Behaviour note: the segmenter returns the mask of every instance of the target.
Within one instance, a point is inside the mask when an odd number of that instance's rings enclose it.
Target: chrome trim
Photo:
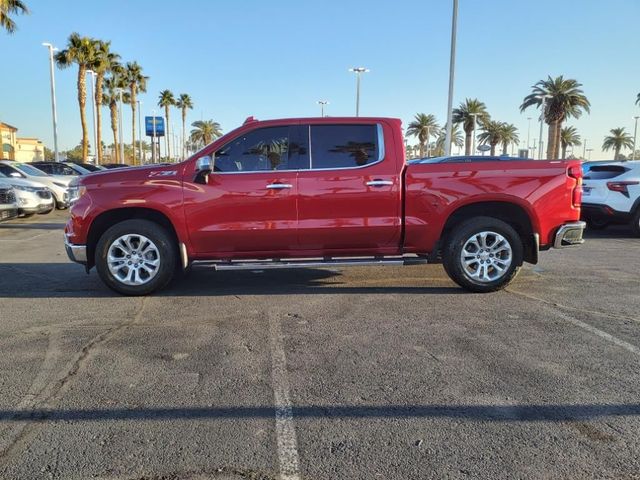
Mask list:
[[[179,247],[182,264],[183,270],[187,270],[189,262],[188,259],[188,255],[187,251],[186,246],[183,242],[180,242]]]
[[[583,221],[578,221],[565,224],[560,227],[555,235],[554,244],[553,243],[554,248],[563,248],[581,244],[585,242],[582,237],[582,233],[586,227],[586,223]],[[579,241],[572,241],[566,245],[563,244],[566,234],[571,231],[575,231],[576,230],[580,230],[580,237]]]
[[[86,264],[87,262],[87,250],[86,245],[78,245],[70,243],[65,237],[64,243],[66,252],[69,258],[74,262]]]
[[[374,181],[369,181],[365,184],[368,186],[389,186],[393,185],[393,181],[383,180],[372,180]]]
[[[378,123],[377,125],[378,143],[378,162],[380,162],[384,160],[386,152],[384,140],[384,136],[382,124]]]
[[[267,189],[288,189],[292,188],[292,185],[290,184],[274,183],[266,186]]]

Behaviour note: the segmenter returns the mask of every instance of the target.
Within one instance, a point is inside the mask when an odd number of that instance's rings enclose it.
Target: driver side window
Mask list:
[[[291,169],[289,150],[289,126],[283,127],[273,127],[260,129],[249,132],[236,138],[215,152],[214,171],[224,173],[255,172]]]

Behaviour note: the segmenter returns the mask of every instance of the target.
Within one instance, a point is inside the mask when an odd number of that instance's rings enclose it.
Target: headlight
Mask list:
[[[86,186],[80,186],[76,184],[73,184],[69,186],[68,194],[69,204],[72,205],[80,199],[86,192]]]
[[[68,188],[68,185],[62,183],[56,182],[54,180],[53,184],[61,188]]]
[[[39,188],[41,187],[34,187],[18,185],[14,185],[14,188],[17,190],[29,192],[33,192],[34,193],[41,189]]]

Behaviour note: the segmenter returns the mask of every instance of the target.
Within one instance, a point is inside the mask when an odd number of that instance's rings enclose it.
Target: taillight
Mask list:
[[[580,207],[582,200],[582,180],[583,174],[582,169],[580,165],[573,165],[568,168],[567,173],[569,177],[574,178],[576,182],[572,195],[572,203],[574,207]]]
[[[628,186],[631,185],[638,185],[640,182],[636,181],[620,181],[618,182],[607,182],[607,186],[609,190],[616,192],[620,192],[627,197],[629,197]]]

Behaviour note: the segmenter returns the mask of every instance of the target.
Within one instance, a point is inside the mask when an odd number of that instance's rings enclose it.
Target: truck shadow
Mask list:
[[[601,230],[587,229],[584,234],[584,237],[586,240],[591,239],[608,239],[606,238],[634,239],[638,238],[632,232],[630,227],[623,225],[613,225]]]
[[[158,297],[239,296],[314,294],[462,294],[463,290],[454,286],[440,270],[439,266],[414,268],[430,268],[435,275],[423,275],[414,281],[398,274],[398,269],[386,267],[364,267],[371,272],[366,278],[346,279],[340,270],[309,269],[217,272],[211,269],[194,269],[182,278],[178,278],[166,288],[152,295]],[[119,297],[103,284],[94,269],[88,276],[79,265],[68,263],[0,263],[0,298],[86,298]]]

